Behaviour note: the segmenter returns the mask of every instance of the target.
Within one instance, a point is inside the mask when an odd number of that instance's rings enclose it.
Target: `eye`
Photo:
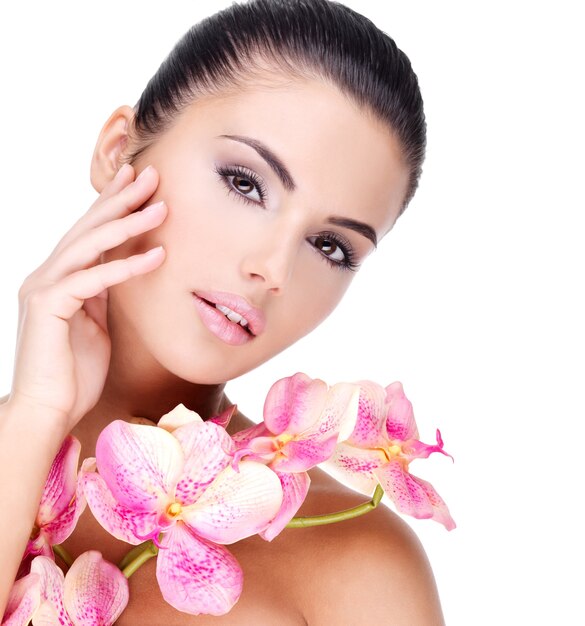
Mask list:
[[[340,263],[344,261],[345,255],[343,251],[332,238],[324,236],[318,236],[314,238],[314,246],[318,249],[326,256],[330,259]]]
[[[229,192],[234,194],[245,201],[254,204],[262,204],[265,202],[267,195],[265,187],[260,179],[251,171],[241,166],[216,166],[215,170],[226,187]]]
[[[309,237],[307,239],[327,262],[339,269],[347,269],[355,271],[360,266],[355,261],[355,254],[349,241],[340,235],[335,233],[323,233],[318,235]]]

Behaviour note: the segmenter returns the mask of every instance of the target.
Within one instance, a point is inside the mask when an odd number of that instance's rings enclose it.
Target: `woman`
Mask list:
[[[4,568],[0,574],[0,612],[3,608],[36,514],[40,493],[51,462],[66,434],[72,432],[82,443],[82,458],[93,455],[98,434],[113,419],[157,419],[181,402],[207,419],[231,405],[224,392],[225,382],[258,366],[312,330],[335,308],[362,262],[394,224],[415,193],[424,155],[425,122],[417,80],[405,55],[369,21],[344,6],[324,0],[256,1],[228,8],[195,26],[182,38],[148,84],[137,105],[116,108],[103,127],[92,158],[91,181],[100,197],[59,243],[49,258],[21,286],[18,346],[11,392],[2,405],[0,451],[2,476],[19,476],[2,484],[2,502],[13,514],[0,522]],[[336,525],[284,532],[268,544],[255,535],[230,546],[244,571],[245,588],[236,606],[225,617],[188,616],[173,609],[160,597],[151,561],[130,578],[130,602],[118,624],[144,624],[442,624],[442,617],[433,577],[422,548],[407,526],[388,510],[380,508],[366,516]],[[298,514],[310,515],[347,508],[365,500],[318,470],[311,470],[311,490]],[[129,547],[106,534],[86,510],[66,545],[73,556],[94,548],[116,563]],[[252,424],[238,413],[227,428],[231,434]]]

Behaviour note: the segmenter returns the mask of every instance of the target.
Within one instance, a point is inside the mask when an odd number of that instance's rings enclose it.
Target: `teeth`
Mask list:
[[[222,305],[216,304],[215,307],[220,311],[231,321],[239,324],[244,327],[248,325],[248,321],[240,315],[227,307]]]

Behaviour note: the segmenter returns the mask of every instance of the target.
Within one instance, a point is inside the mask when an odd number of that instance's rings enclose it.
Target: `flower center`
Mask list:
[[[169,518],[173,519],[180,515],[182,511],[182,507],[180,503],[178,502],[174,502],[168,506],[166,513]]]
[[[288,433],[284,433],[275,438],[275,443],[277,450],[281,450],[286,444],[294,438],[294,436]]]
[[[403,452],[402,447],[397,444],[392,444],[385,448],[378,448],[384,455],[388,461],[392,461],[393,459],[400,458]]]

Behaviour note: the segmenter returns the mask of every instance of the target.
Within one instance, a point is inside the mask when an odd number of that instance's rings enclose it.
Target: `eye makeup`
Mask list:
[[[268,192],[264,183],[252,170],[240,165],[216,165],[214,169],[222,183],[226,188],[228,193],[249,204],[263,207],[268,197]],[[356,254],[349,240],[338,233],[330,231],[324,231],[306,238],[323,260],[336,269],[344,270],[357,271],[360,264],[356,262]],[[252,199],[244,192],[237,190],[230,178],[238,178],[251,184],[257,191],[260,201]],[[343,254],[343,259],[336,259],[332,256],[339,250]]]
[[[258,205],[263,203],[267,200],[268,194],[264,183],[254,172],[243,166],[239,165],[224,166],[222,165],[215,165],[215,171],[224,185],[225,185],[228,191],[246,202]],[[227,179],[230,177],[238,177],[243,180],[251,182],[256,189],[260,198],[260,202],[251,199],[244,193],[235,189],[232,183]]]

